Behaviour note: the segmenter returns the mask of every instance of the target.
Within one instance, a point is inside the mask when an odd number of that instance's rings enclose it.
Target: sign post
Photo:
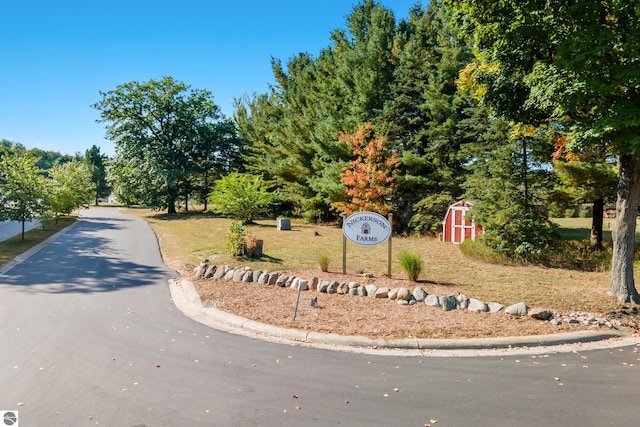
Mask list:
[[[343,274],[346,274],[346,243],[347,239],[356,244],[362,246],[374,246],[382,243],[391,236],[391,224],[385,217],[377,213],[364,211],[352,214],[343,221]],[[388,275],[391,271],[390,262],[391,264],[391,246],[389,246]]]
[[[392,271],[391,267],[392,259],[392,234],[390,234],[388,240],[388,264],[387,275],[390,279],[392,276]],[[389,212],[388,216],[388,220],[390,225],[391,230],[392,228],[393,218],[393,214]]]

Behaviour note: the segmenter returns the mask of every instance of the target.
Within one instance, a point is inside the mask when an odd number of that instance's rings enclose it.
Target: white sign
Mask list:
[[[342,227],[344,236],[351,241],[356,244],[364,246],[372,246],[382,243],[389,238],[391,231],[391,227],[389,221],[381,215],[373,212],[359,212],[352,215],[345,219]]]

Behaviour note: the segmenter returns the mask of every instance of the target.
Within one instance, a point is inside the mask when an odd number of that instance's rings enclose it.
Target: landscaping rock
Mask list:
[[[252,282],[258,282],[259,279],[262,273],[262,271],[260,270],[254,270],[252,274]]]
[[[317,287],[319,282],[319,278],[317,277],[312,277],[309,282],[309,285],[308,285],[311,290],[317,290]]]
[[[330,294],[335,294],[339,285],[340,284],[336,281],[331,281],[327,287],[327,293]]]
[[[243,278],[246,273],[246,270],[242,269],[238,269],[236,270],[235,270],[232,276],[232,281],[237,282],[243,281],[242,280]]]
[[[408,302],[410,304],[408,305],[413,305],[417,304],[418,301],[416,300],[414,296],[411,296]]]
[[[269,273],[269,278],[267,284],[270,285],[276,285],[278,280],[281,274],[273,272],[275,273]]]
[[[376,290],[374,294],[373,294],[375,298],[388,298],[389,290],[389,288],[385,287],[381,287]]]
[[[201,262],[200,265],[195,268],[194,271],[196,277],[200,278],[204,277],[205,274],[208,267],[206,260],[205,260]]]
[[[360,287],[356,288],[357,291],[357,295],[366,297],[368,294],[367,288],[363,286],[358,286]]]
[[[547,309],[541,308],[533,308],[529,310],[528,315],[529,316],[534,319],[539,320],[546,321],[553,317],[553,311]]]
[[[456,301],[457,299],[457,308],[459,309],[463,309],[467,308],[469,300],[469,298],[465,295],[461,293],[457,296]]]
[[[206,278],[212,278],[217,268],[215,265],[212,265],[208,267],[203,277]]]
[[[352,281],[347,284],[349,290],[350,289],[356,288],[360,286],[361,285],[357,282]]]
[[[420,287],[416,287],[413,292],[413,296],[416,301],[419,302],[424,302],[424,301],[428,294],[427,293],[424,289]]]
[[[346,283],[340,283],[337,288],[336,292],[339,294],[348,294],[350,289],[348,284]]]
[[[396,299],[401,300],[409,301],[411,297],[411,293],[410,292],[407,288],[402,287],[398,289],[397,295]]]
[[[455,296],[453,295],[443,297],[439,297],[439,303],[442,307],[444,311],[449,311],[453,310],[457,308],[458,302]]]
[[[291,277],[288,277],[286,282],[285,283],[285,287],[291,287],[292,283],[293,285],[293,280],[296,278],[293,276],[289,276]]]
[[[524,302],[519,302],[521,303],[514,304],[506,308],[505,311],[508,315],[509,314],[516,316],[524,316],[527,314],[528,308]]]
[[[285,287],[288,279],[290,278],[286,275],[280,275],[279,277],[278,275],[275,285],[281,287]]]
[[[487,312],[489,309],[488,305],[482,301],[479,300],[474,298],[470,298],[469,300],[468,307],[467,307],[469,311],[476,312]]]
[[[231,281],[233,278],[236,271],[236,269],[232,268],[225,273],[224,280]]]
[[[268,284],[269,278],[269,272],[268,272],[264,271],[266,272],[262,272],[257,281],[260,284]]]
[[[294,289],[302,291],[306,291],[309,289],[308,284],[309,283],[308,281],[303,279],[299,279],[296,283]]]
[[[398,288],[393,288],[395,289],[391,289],[388,293],[388,298],[392,300],[397,300]]]
[[[496,313],[500,311],[504,308],[504,305],[495,302],[491,302],[489,303],[488,304],[489,312],[492,313]]]
[[[364,286],[366,290],[368,296],[372,297],[376,296],[376,295],[378,288],[376,285],[372,284],[369,284]],[[388,293],[388,288],[387,291]]]
[[[429,295],[426,297],[424,302],[429,306],[434,307],[440,307],[439,297],[436,295],[432,295]]]
[[[242,276],[242,280],[240,281],[247,283],[253,282],[253,272],[249,270],[250,271],[245,271],[244,275]]]
[[[318,282],[317,291],[323,293],[327,293],[327,290],[329,283],[327,280],[321,280]]]
[[[360,287],[356,287],[358,288],[351,288],[348,290],[348,294],[351,296],[358,296],[358,291]]]
[[[397,302],[398,305],[404,306],[409,305],[409,301],[404,299],[398,299]]]
[[[226,267],[220,267],[218,268],[217,268],[212,277],[214,280],[218,280],[223,278],[225,275],[226,271]]]

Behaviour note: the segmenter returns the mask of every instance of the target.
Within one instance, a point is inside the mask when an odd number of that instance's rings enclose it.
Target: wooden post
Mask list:
[[[392,276],[392,271],[391,267],[392,261],[392,242],[393,226],[392,228],[393,220],[393,214],[389,212],[388,217],[389,222],[391,229],[391,231],[388,240],[388,277],[391,278]]]
[[[346,236],[343,235],[343,240],[342,267],[342,274],[345,275],[346,273],[346,254],[347,240]]]

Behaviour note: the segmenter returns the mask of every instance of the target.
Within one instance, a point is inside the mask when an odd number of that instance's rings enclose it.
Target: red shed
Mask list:
[[[442,236],[443,242],[455,243],[456,244],[462,243],[466,239],[475,240],[482,232],[482,227],[475,224],[475,221],[465,218],[467,211],[473,206],[473,202],[469,201],[459,201],[449,206],[443,222],[443,231]]]

